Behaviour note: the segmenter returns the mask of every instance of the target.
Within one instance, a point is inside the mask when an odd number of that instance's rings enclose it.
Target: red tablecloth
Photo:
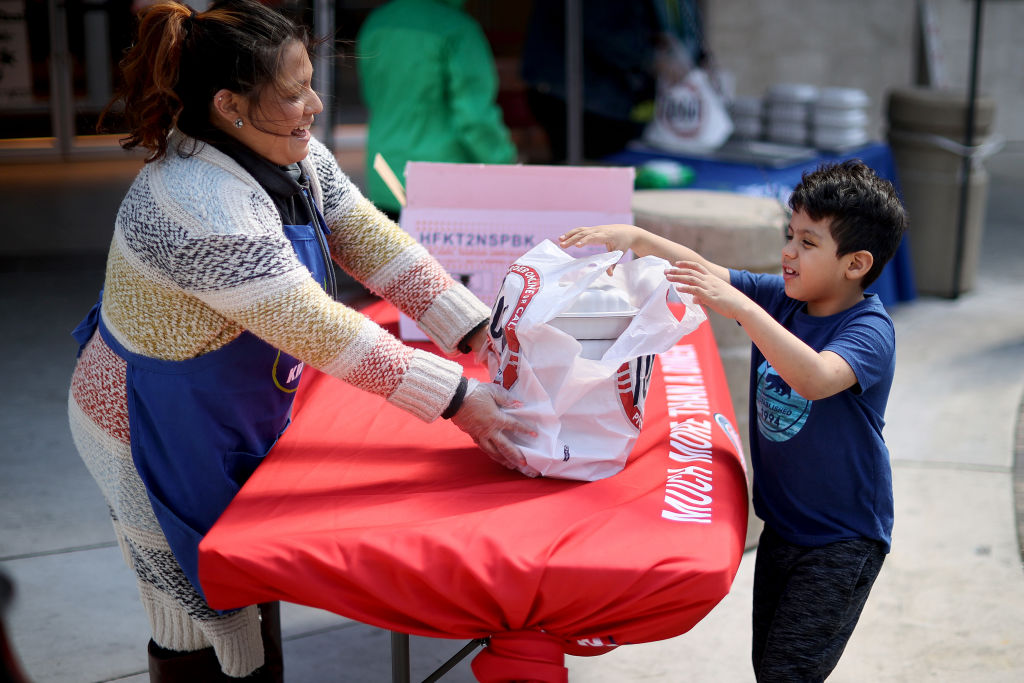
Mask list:
[[[200,545],[200,579],[209,604],[222,610],[275,599],[317,607],[378,627],[421,636],[492,639],[473,664],[480,680],[504,680],[513,675],[559,681],[562,653],[598,654],[618,645],[666,639],[688,631],[728,593],[743,553],[747,521],[746,481],[734,431],[735,420],[715,343],[707,322],[655,362],[642,431],[625,469],[613,477],[589,483],[550,479],[530,479],[495,464],[447,420],[425,425],[385,402],[308,368],[296,399],[293,423]],[[365,311],[384,325],[395,325],[397,313],[383,302]],[[515,654],[522,642],[528,651],[556,651],[558,656]],[[486,381],[485,369],[471,364],[466,373]]]

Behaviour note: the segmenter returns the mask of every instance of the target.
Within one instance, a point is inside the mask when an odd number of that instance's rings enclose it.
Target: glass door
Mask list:
[[[100,113],[111,98],[118,74],[118,63],[132,40],[138,12],[159,0],[0,0],[0,161],[26,158],[69,158],[122,155],[117,134],[98,134],[96,128]],[[333,26],[333,3],[328,0],[264,0],[271,5],[322,26]],[[319,86],[329,92],[332,88],[333,61],[316,65],[321,70]],[[190,0],[186,3],[198,11],[205,11],[211,0]],[[107,121],[116,131],[117,120]]]
[[[68,156],[117,150],[117,136],[96,134],[96,125],[99,114],[112,95],[118,59],[129,44],[138,0],[50,0],[0,0],[0,156]]]

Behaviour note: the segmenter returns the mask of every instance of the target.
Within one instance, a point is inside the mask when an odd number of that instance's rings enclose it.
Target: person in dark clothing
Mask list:
[[[654,60],[662,25],[654,2],[624,2],[591,0],[582,4],[583,153],[586,158],[599,159],[619,151],[642,133],[645,122],[641,110],[654,99],[655,83]],[[527,99],[530,110],[549,138],[552,162],[563,163],[567,157],[566,92],[566,0],[534,3],[523,51],[522,76],[527,85]]]

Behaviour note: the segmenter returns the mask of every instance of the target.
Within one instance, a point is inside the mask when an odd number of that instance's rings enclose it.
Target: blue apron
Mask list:
[[[289,424],[292,403],[304,363],[246,332],[222,348],[185,361],[167,361],[132,353],[119,344],[100,319],[98,302],[72,334],[83,348],[97,327],[105,343],[128,364],[126,378],[131,450],[134,464],[147,490],[155,515],[181,568],[197,591],[203,595],[198,576],[198,544]],[[330,234],[318,210],[316,224],[282,226],[296,254],[318,283],[328,283],[330,263],[325,261],[321,247],[323,234]]]

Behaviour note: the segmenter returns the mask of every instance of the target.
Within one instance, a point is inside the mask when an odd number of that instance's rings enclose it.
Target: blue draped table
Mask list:
[[[837,162],[849,159],[860,159],[881,177],[890,181],[899,189],[899,185],[895,166],[889,146],[877,141],[842,154],[818,153],[814,156],[786,162],[765,158],[763,162],[749,161],[734,161],[713,157],[687,156],[640,146],[632,146],[601,161],[608,164],[638,166],[653,160],[669,160],[684,164],[695,171],[695,180],[686,188],[725,191],[756,196],[774,197],[785,203],[804,172],[814,170],[822,163]],[[878,280],[867,290],[876,294],[887,307],[916,298],[908,240],[906,236],[896,254],[886,266]]]

